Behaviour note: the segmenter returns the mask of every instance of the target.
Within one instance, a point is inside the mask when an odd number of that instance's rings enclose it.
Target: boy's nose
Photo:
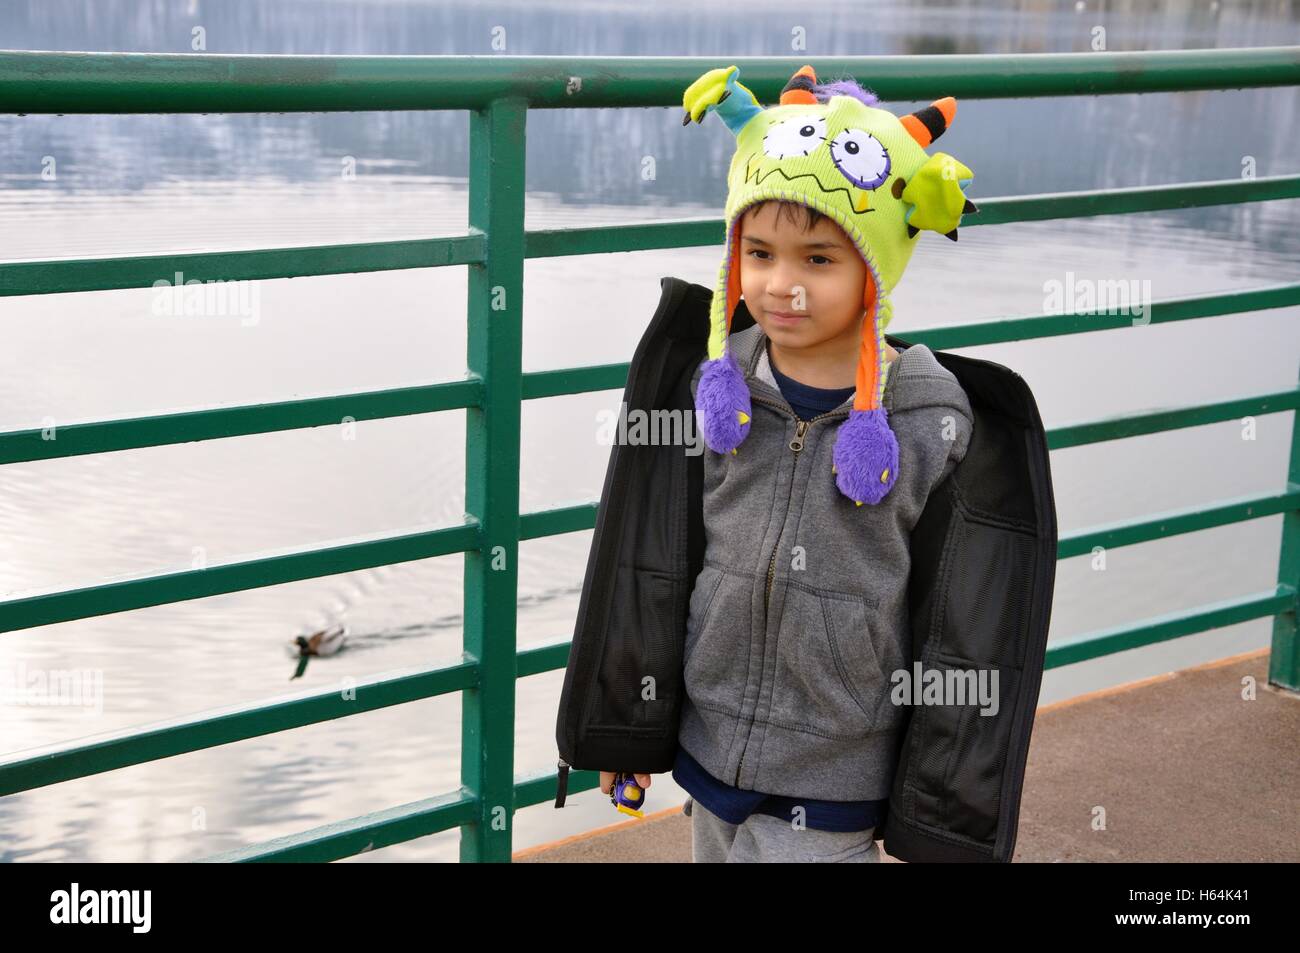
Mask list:
[[[768,292],[771,301],[778,302],[775,306],[776,310],[795,311],[793,306],[796,293],[800,288],[798,284],[792,277],[788,279],[775,270],[769,282]]]

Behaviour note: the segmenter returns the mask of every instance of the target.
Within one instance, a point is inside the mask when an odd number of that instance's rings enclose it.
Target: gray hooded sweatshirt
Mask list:
[[[684,700],[678,741],[716,779],[742,789],[790,797],[844,801],[888,798],[906,710],[890,701],[890,673],[910,664],[907,592],[910,563],[909,539],[930,494],[965,456],[972,430],[972,413],[966,393],[924,344],[909,345],[888,368],[882,401],[899,445],[898,480],[880,503],[857,506],[837,489],[831,465],[836,428],[847,418],[853,399],[810,421],[800,422],[772,376],[764,331],[758,324],[730,336],[729,345],[749,385],[752,407],[749,433],[735,455],[705,451],[703,504],[706,545],[703,567],[694,583],[684,644]],[[693,395],[703,367],[692,379]]]

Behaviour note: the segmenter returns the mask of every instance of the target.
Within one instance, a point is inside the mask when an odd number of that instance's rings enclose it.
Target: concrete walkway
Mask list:
[[[1300,697],[1267,686],[1268,650],[1261,650],[1039,707],[1029,752],[1014,861],[1135,861],[1300,862]],[[691,862],[690,820],[678,806],[514,854],[514,862]],[[1246,677],[1254,678],[1254,700],[1243,698]],[[1094,829],[1094,816],[1104,817],[1104,829]]]

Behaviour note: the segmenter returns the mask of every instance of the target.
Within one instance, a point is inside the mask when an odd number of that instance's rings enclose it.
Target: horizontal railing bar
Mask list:
[[[486,238],[480,231],[469,234],[435,238],[327,245],[79,259],[37,259],[0,262],[0,297],[156,287],[159,281],[175,287],[183,283],[273,279],[372,272],[482,263],[486,256]],[[176,317],[187,319],[183,312]]]
[[[1159,211],[1300,198],[1300,175],[1280,175],[1243,180],[1235,179],[1017,196],[978,198],[979,213],[963,216],[961,229],[985,225]],[[532,230],[526,233],[526,257],[540,258],[638,251],[663,248],[721,245],[725,236],[723,218],[693,218],[565,228]]]
[[[329,824],[304,832],[279,838],[200,859],[203,863],[290,862],[329,862],[422,837],[473,822],[476,817],[476,799],[463,789],[416,802]]]
[[[478,378],[373,391],[231,407],[217,407],[132,418],[63,424],[51,431],[50,426],[0,433],[0,465],[142,448],[341,424],[346,416],[354,420],[379,419],[480,406],[483,393],[483,381]],[[525,373],[523,377],[523,399],[536,399],[625,387],[629,363],[612,364]]]
[[[1300,198],[1300,175],[1279,175],[1246,179],[1218,180],[1006,197],[978,201],[979,212],[962,218],[961,227],[1089,217],[1103,215],[1139,213]]]
[[[525,677],[549,672],[566,668],[572,641],[570,637],[563,640],[519,651],[517,655],[517,677]]]
[[[482,398],[482,381],[474,379],[370,392],[255,405],[206,409],[128,419],[67,424],[55,430],[56,439],[47,439],[49,428],[0,433],[0,465],[336,424],[346,415],[358,420],[442,411],[478,405]],[[1132,315],[1089,312],[1073,314],[1027,316],[921,330],[906,334],[906,340],[936,349],[951,349],[1131,327]],[[1300,305],[1299,283],[1149,302],[1145,321],[1162,323]],[[629,362],[525,373],[522,384],[523,399],[535,399],[625,387]]]
[[[206,712],[162,724],[144,726],[110,737],[81,739],[31,751],[14,752],[0,759],[0,797],[6,795],[157,760],[475,687],[478,683],[478,662],[471,659],[444,667],[395,675],[388,673],[359,678],[347,696],[336,687],[285,698],[250,703],[214,712]]]
[[[1208,507],[1189,507],[1182,510],[1172,510],[1142,519],[1090,527],[1057,539],[1057,560],[1091,554],[1094,546],[1110,549],[1197,532],[1202,529],[1211,529],[1300,509],[1300,485],[1291,484],[1284,493],[1267,493],[1220,502]]]
[[[1208,507],[1196,507],[1170,511],[1139,520],[1119,522],[1089,528],[1059,537],[1057,555],[1059,560],[1090,554],[1094,547],[1109,549],[1156,540],[1292,511],[1300,509],[1300,485],[1291,483],[1287,491],[1276,494],[1264,494],[1225,501]]]
[[[536,804],[555,801],[558,790],[558,771],[548,770],[543,772],[529,776],[526,782],[520,783],[517,787],[516,804],[517,808],[532,806]],[[583,770],[570,768],[566,781],[567,798],[579,793],[599,787],[599,770]]]
[[[1140,316],[1124,312],[1122,305],[1109,312],[1100,310],[1060,314],[1049,314],[999,319],[922,330],[901,335],[910,343],[923,343],[935,350],[1042,339],[1057,336],[1139,327],[1133,323],[1138,320],[1148,324],[1157,324],[1288,307],[1300,305],[1300,282],[1218,293],[1142,302],[1138,293],[1129,300],[1134,304],[1141,304],[1145,313]],[[1106,287],[1109,283],[1103,280],[1092,282],[1094,286]],[[1121,279],[1116,282],[1122,286],[1129,286],[1129,280]]]
[[[1046,652],[1045,669],[1059,667],[1189,635],[1274,615],[1294,609],[1297,594],[1290,586],[1280,585],[1275,590],[1261,592],[1149,618],[1139,622],[1093,632],[1086,635],[1049,644]]]
[[[1237,419],[1247,415],[1260,415],[1295,410],[1300,406],[1300,387],[1214,402],[1191,405],[1058,426],[1047,430],[1048,448],[1054,450]]]
[[[480,547],[478,522],[469,518],[465,525],[251,559],[246,561],[106,583],[79,589],[46,593],[0,601],[0,633],[269,586],[471,550]]]
[[[170,255],[130,256],[94,259],[53,259],[0,262],[0,296],[28,295],[151,287],[161,279],[175,284],[178,271],[185,281],[224,281],[283,278],[480,263],[487,252],[483,234],[478,233],[434,239]],[[964,217],[962,227],[1202,207],[1300,197],[1300,174],[1240,180],[1224,180],[1126,188],[979,199],[980,213]],[[525,234],[525,258],[542,258],[717,245],[723,242],[724,223],[722,218],[697,218],[585,227],[532,230]]]
[[[797,57],[411,56],[188,54],[0,51],[0,113],[198,113],[477,109],[506,96],[523,99],[530,108],[680,107],[683,89],[706,70],[735,63],[742,80],[763,103],[775,102],[794,71],[810,61],[821,76],[852,75],[885,100],[921,100],[949,95],[964,99],[1142,93],[1300,85],[1300,47],[1277,47],[1242,49],[1063,53]]]
[[[0,433],[0,464],[26,462],[324,426],[340,426],[348,418],[354,421],[395,417],[479,406],[483,395],[483,381],[473,379],[251,405],[211,408],[113,420],[64,424],[53,427]]]
[[[217,407],[124,419],[82,422],[0,433],[0,465],[59,458],[341,424],[346,416],[352,420],[379,419],[480,406],[484,384],[478,378],[373,391],[232,407]],[[624,388],[630,364],[624,363],[525,373],[522,385],[524,400]]]
[[[1111,314],[1100,310],[1076,313],[1035,315],[920,329],[902,335],[910,343],[922,343],[933,349],[952,349],[1132,327],[1135,316],[1128,314]],[[1152,323],[1163,323],[1296,306],[1300,305],[1300,282],[1218,293],[1184,296],[1145,302],[1148,313],[1142,317]],[[590,375],[589,390],[622,387],[630,370],[630,362],[595,367],[562,369],[525,375],[525,397],[540,397],[579,392],[577,388],[542,383],[541,375]],[[538,380],[537,384],[530,385],[530,377]]]
[[[629,361],[609,364],[557,369],[523,373],[522,398],[528,400],[614,389],[622,390],[626,384],[630,366]]]
[[[548,510],[520,514],[520,541],[579,531],[594,528],[599,504],[595,502]]]
[[[558,773],[554,770],[548,769],[540,772],[532,773],[519,778],[516,784],[515,806],[517,810],[526,807],[541,803],[552,802],[556,799],[558,788]],[[581,783],[590,779],[598,784],[599,772],[595,770],[586,771],[580,770],[572,770],[567,777],[570,782],[577,780]]]
[[[455,827],[474,820],[474,800],[463,787],[460,792],[452,792],[420,802],[322,826],[308,831],[204,858],[202,862],[233,862],[276,861],[319,862],[335,860]],[[513,813],[525,807],[555,800],[559,776],[552,770],[519,778],[515,783]],[[573,771],[568,778],[574,793],[598,785],[598,771]]]
[[[724,219],[707,217],[636,222],[619,224],[528,230],[525,235],[526,258],[533,259],[722,245],[725,237]]]

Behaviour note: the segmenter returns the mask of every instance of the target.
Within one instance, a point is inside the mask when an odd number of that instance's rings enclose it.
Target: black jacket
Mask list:
[[[926,668],[998,668],[999,714],[981,717],[974,706],[915,706],[897,749],[897,769],[886,816],[875,832],[889,854],[903,861],[1009,861],[1014,851],[1023,778],[1043,667],[1056,566],[1057,530],[1046,437],[1032,393],[1024,380],[1004,366],[940,351],[933,352],[965,389],[976,419],[967,455],[931,496],[912,533],[908,600],[913,657]],[[691,590],[704,560],[703,459],[677,446],[615,443],[609,460],[559,708],[557,738],[561,759],[557,808],[564,804],[568,769],[668,773],[675,760],[683,692],[682,654]],[[694,412],[690,382],[706,351],[711,290],[673,278],[663,278],[661,302],[633,356],[623,400],[627,410]],[[732,333],[754,324],[742,301],[733,318]]]

